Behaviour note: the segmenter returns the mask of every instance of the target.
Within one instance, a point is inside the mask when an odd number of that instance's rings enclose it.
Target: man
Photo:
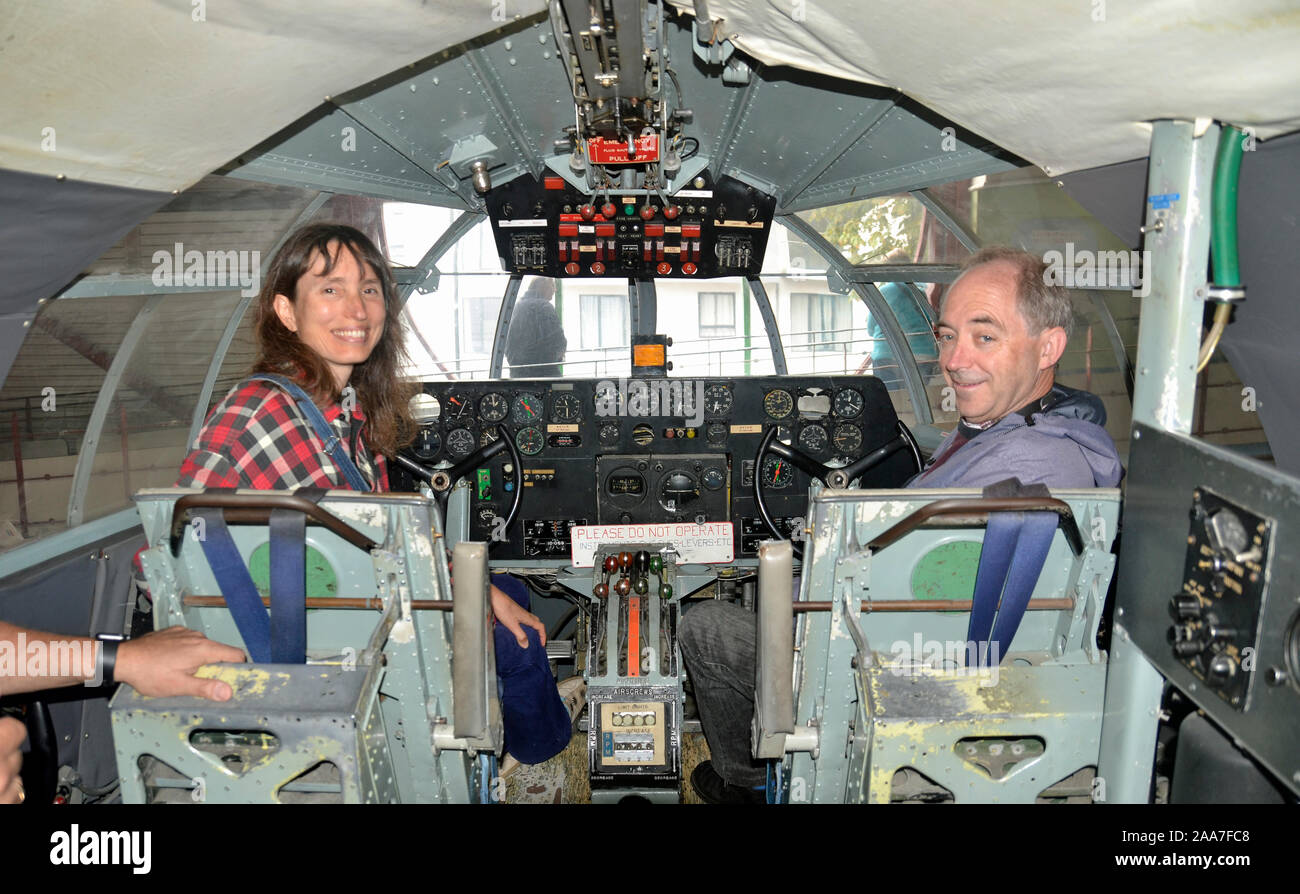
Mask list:
[[[506,344],[506,358],[510,362],[510,378],[528,378],[557,377],[561,375],[561,364],[567,348],[567,340],[556,310],[552,303],[555,292],[554,280],[538,276],[532,280],[525,293],[513,308]]]
[[[36,691],[109,678],[110,660],[105,651],[112,651],[111,680],[128,683],[144,695],[156,697],[188,695],[226,702],[233,696],[230,686],[223,681],[194,677],[200,666],[222,662],[243,662],[246,656],[240,649],[209,640],[199,632],[175,626],[115,646],[86,638],[64,637],[38,632],[0,622],[0,668],[14,661],[26,661],[30,654],[40,653],[40,674],[5,674],[0,677],[0,696]],[[26,798],[19,775],[25,730],[18,720],[0,717],[0,804],[19,803]],[[54,667],[55,656],[79,655],[80,667]]]
[[[1025,484],[1039,483],[1058,488],[1117,486],[1122,470],[1113,442],[1104,430],[1105,409],[1095,396],[1054,384],[1054,371],[1070,337],[1073,320],[1068,291],[1046,283],[1046,265],[1034,255],[1004,247],[989,247],[970,257],[941,305],[937,333],[940,365],[962,415],[957,428],[942,441],[925,470],[907,483],[909,487],[980,487],[1015,477]],[[755,615],[727,602],[707,601],[685,613],[681,628],[681,644],[713,760],[698,766],[691,780],[703,799],[717,803],[762,803],[766,766],[751,759],[749,745],[755,682]]]

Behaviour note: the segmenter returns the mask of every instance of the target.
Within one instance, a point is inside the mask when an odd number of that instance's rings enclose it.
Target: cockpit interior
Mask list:
[[[0,637],[0,709],[24,722],[24,798],[47,803],[699,803],[692,775],[717,747],[681,626],[711,601],[752,613],[752,714],[743,718],[759,803],[1295,803],[1300,793],[1300,551],[1300,464],[1293,290],[1300,191],[1300,24],[1286,2],[1038,4],[1016,0],[979,12],[932,0],[897,5],[836,0],[525,0],[280,3],[186,0],[81,5],[10,0],[0,43],[0,234],[0,622],[55,634],[130,639],[178,625],[246,651],[250,660],[197,671],[231,686],[231,700],[144,695],[130,685],[6,691],[5,678],[42,673]],[[300,227],[325,221],[360,230],[392,265],[410,390],[410,442],[385,458],[387,492],[177,488],[178,471],[212,413],[258,361],[258,300],[273,256]],[[1070,298],[1072,326],[1051,380],[1090,395],[1123,471],[1114,487],[914,483],[963,416],[940,315],[972,255],[1006,245],[1039,258]],[[568,745],[538,764],[513,760],[490,593],[508,575],[546,628],[545,661],[562,694],[577,690]],[[306,632],[294,647],[276,638],[291,611]]]

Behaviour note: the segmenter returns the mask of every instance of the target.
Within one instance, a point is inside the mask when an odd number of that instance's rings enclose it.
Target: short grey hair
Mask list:
[[[1018,309],[1031,334],[1036,335],[1049,328],[1063,327],[1068,340],[1073,334],[1074,316],[1071,298],[1067,289],[1049,281],[1048,266],[1041,258],[1028,252],[1008,246],[988,246],[966,258],[961,267],[962,275],[978,267],[991,263],[1004,262],[1011,264],[1016,271]]]

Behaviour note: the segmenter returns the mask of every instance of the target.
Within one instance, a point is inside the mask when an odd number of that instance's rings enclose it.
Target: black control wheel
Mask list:
[[[498,436],[496,440],[479,448],[451,467],[444,469],[431,468],[413,459],[403,451],[394,457],[395,461],[412,474],[429,484],[445,513],[447,496],[455,482],[474,469],[483,465],[498,454],[506,450],[510,453],[513,469],[514,496],[502,530],[508,530],[516,520],[521,505],[523,489],[522,459],[513,438],[504,425],[499,424],[494,427]]]
[[[771,427],[761,442],[754,461],[753,496],[760,518],[774,536],[780,539],[789,539],[778,530],[767,507],[764,489],[763,462],[766,455],[770,453],[783,459],[829,487],[838,489],[849,488],[853,481],[901,449],[908,448],[917,471],[921,471],[922,463],[918,444],[904,423],[900,419],[897,423],[898,436],[846,466],[838,468],[828,466],[813,459],[794,447],[776,441],[777,426]],[[802,546],[797,541],[791,544],[795,558],[802,559]]]

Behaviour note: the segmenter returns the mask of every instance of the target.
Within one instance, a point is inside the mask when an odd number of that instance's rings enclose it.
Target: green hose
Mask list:
[[[1224,125],[1216,155],[1212,191],[1212,220],[1211,251],[1214,285],[1233,287],[1241,285],[1238,260],[1237,223],[1238,201],[1238,182],[1243,152],[1243,132],[1237,127]]]

